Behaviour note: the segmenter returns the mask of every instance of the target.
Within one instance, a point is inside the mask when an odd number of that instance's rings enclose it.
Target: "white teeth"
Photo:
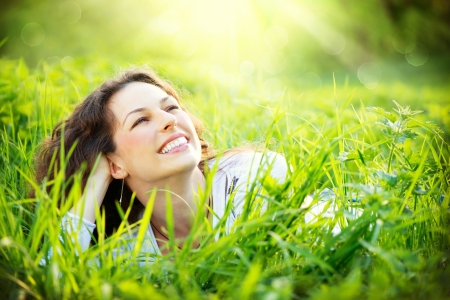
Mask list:
[[[184,137],[180,137],[176,139],[167,144],[160,152],[160,153],[164,154],[181,145],[183,145],[187,143],[187,139]]]

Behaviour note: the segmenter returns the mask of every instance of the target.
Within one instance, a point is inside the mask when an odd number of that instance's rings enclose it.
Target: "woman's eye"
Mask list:
[[[136,121],[132,126],[132,128],[133,128],[140,124],[141,123],[146,122],[144,121],[148,121],[149,120],[145,117],[141,117],[143,118],[140,118],[137,120]]]
[[[175,105],[173,105],[169,106],[166,110],[166,111],[170,111],[175,109],[179,109],[179,106]]]

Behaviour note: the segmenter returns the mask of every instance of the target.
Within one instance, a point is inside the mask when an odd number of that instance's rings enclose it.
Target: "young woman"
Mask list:
[[[168,240],[166,218],[166,191],[170,191],[175,223],[174,234],[180,248],[184,237],[188,235],[194,220],[200,210],[205,210],[212,226],[216,226],[224,214],[230,195],[233,194],[232,212],[226,221],[228,229],[242,209],[247,186],[255,180],[258,173],[263,169],[270,172],[272,177],[283,181],[288,167],[283,157],[274,153],[264,154],[252,151],[227,151],[217,159],[202,135],[204,130],[203,124],[186,110],[174,88],[151,72],[143,70],[130,70],[117,77],[107,81],[89,95],[74,111],[70,117],[56,126],[51,137],[45,140],[37,157],[37,178],[40,183],[46,178],[49,182],[59,168],[59,156],[73,150],[65,170],[67,178],[71,178],[85,163],[87,167],[83,177],[83,201],[79,201],[65,217],[64,222],[71,222],[73,227],[82,222],[79,240],[83,249],[87,248],[91,240],[91,232],[95,231],[95,206],[104,206],[106,213],[106,233],[111,234],[121,221],[114,202],[119,201],[123,210],[128,209],[133,191],[136,196],[129,219],[130,224],[140,219],[152,191],[156,191],[154,205],[147,237],[147,251],[156,254],[164,254]],[[205,207],[198,207],[200,192],[205,190],[205,171],[217,165],[218,169],[212,181],[212,191]],[[70,183],[65,193],[71,189]],[[211,208],[215,214],[209,213]]]

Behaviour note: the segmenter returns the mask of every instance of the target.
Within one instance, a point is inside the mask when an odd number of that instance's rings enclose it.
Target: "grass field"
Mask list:
[[[0,296],[11,299],[270,299],[447,299],[450,295],[450,235],[449,100],[450,86],[442,84],[429,85],[386,78],[371,90],[343,75],[324,74],[321,90],[299,85],[288,77],[270,85],[256,75],[219,80],[210,75],[210,70],[199,65],[178,69],[160,63],[153,66],[160,75],[170,79],[181,91],[190,111],[202,119],[209,130],[207,138],[217,150],[223,150],[245,144],[258,144],[283,154],[293,168],[282,186],[262,176],[263,188],[250,190],[247,197],[248,205],[231,234],[223,235],[223,227],[211,228],[200,221],[196,223],[188,240],[202,234],[203,241],[198,249],[174,247],[169,255],[157,258],[154,264],[141,266],[139,248],[113,256],[133,228],[145,229],[149,219],[149,210],[138,226],[124,223],[116,234],[83,252],[70,236],[59,239],[61,218],[81,195],[79,178],[74,177],[74,188],[59,210],[56,205],[66,182],[61,174],[53,181],[37,186],[33,176],[33,157],[42,138],[50,133],[56,122],[68,116],[76,104],[104,79],[114,75],[118,65],[108,61],[79,57],[63,69],[60,64],[39,63],[31,69],[21,60],[0,59]],[[320,214],[315,222],[305,224],[304,217],[309,208],[301,208],[304,198],[326,188],[334,192],[334,214]],[[39,264],[50,248],[55,252],[46,264]],[[38,190],[35,200],[26,195],[32,186]],[[260,200],[269,202],[267,211],[257,209]],[[337,236],[330,233],[337,223],[343,229]],[[51,193],[45,193],[46,184],[54,185]],[[217,233],[223,236],[214,242]]]

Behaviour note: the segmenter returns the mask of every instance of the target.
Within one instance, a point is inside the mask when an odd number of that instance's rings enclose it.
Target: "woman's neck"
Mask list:
[[[190,230],[193,221],[198,209],[197,204],[199,191],[205,188],[205,177],[199,168],[195,166],[195,169],[189,172],[176,174],[178,175],[157,182],[138,184],[135,189],[137,198],[146,206],[149,198],[151,197],[152,191],[156,190],[155,198],[151,220],[152,225],[156,227],[160,232],[165,232],[163,228],[167,228],[166,219],[166,209],[168,196],[172,205],[174,222],[175,238],[182,238],[186,237]]]

